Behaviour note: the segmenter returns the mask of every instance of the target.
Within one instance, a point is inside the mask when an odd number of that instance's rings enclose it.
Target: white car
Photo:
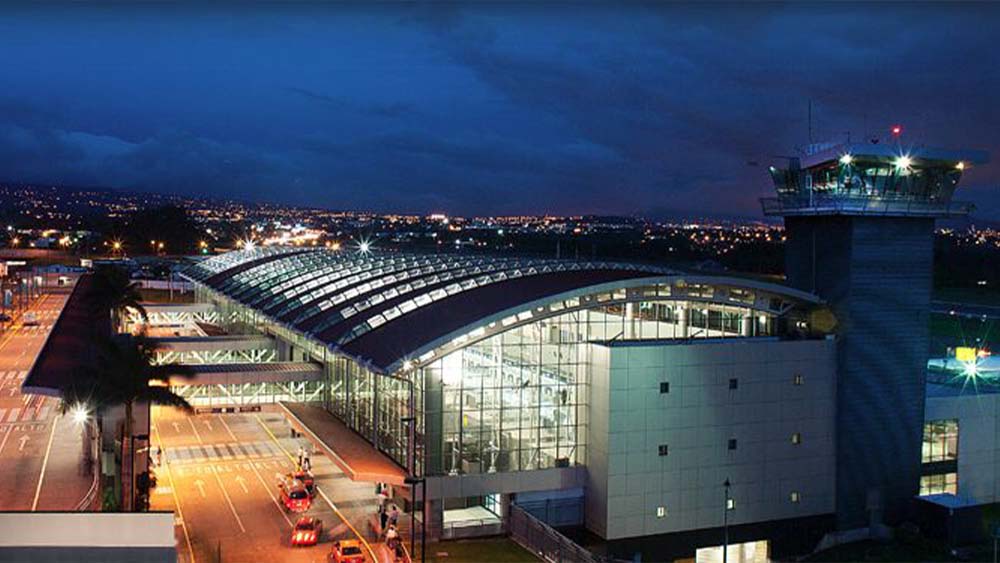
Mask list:
[[[22,324],[25,326],[38,326],[38,319],[36,313],[32,312],[25,312],[22,318]]]

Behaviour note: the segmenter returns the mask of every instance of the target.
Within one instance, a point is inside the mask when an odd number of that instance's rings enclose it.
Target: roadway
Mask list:
[[[81,465],[82,451],[81,432],[65,417],[61,417],[58,409],[59,399],[21,393],[21,384],[40,351],[51,328],[65,304],[69,294],[44,294],[28,308],[37,315],[38,326],[23,326],[18,319],[5,331],[0,334],[0,476],[0,510],[9,511],[50,510],[73,510],[87,492],[93,480],[89,468]]]
[[[290,547],[291,528],[300,514],[286,513],[280,502],[278,476],[292,471],[300,442],[286,436],[287,429],[278,413],[185,414],[173,408],[153,407],[153,452],[162,447],[161,467],[156,470],[157,485],[151,496],[151,510],[171,510],[176,515],[179,561],[188,563],[220,561],[251,561],[325,562],[334,540],[356,539],[361,532],[346,520],[329,496],[334,490],[327,483],[347,480],[328,459],[313,457],[313,471],[321,488],[307,514],[323,520],[325,540],[315,547]],[[352,484],[351,491],[363,486],[373,504],[374,490],[370,484]]]

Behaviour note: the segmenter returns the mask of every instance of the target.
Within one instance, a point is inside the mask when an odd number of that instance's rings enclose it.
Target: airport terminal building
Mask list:
[[[213,304],[227,333],[264,333],[280,341],[279,360],[321,364],[327,391],[320,398],[325,409],[402,468],[409,470],[428,479],[429,523],[442,533],[448,510],[482,506],[498,514],[513,495],[534,502],[559,501],[558,524],[582,523],[606,540],[719,527],[726,479],[730,482],[730,524],[766,522],[833,513],[835,338],[830,331],[830,313],[816,296],[778,285],[730,277],[708,277],[631,264],[472,256],[340,252],[269,247],[236,252],[205,260],[189,272],[200,302]],[[408,416],[416,418],[411,450]]]
[[[462,537],[501,522],[511,502],[555,525],[580,525],[605,540],[616,557],[653,549],[665,559],[695,557],[694,547],[709,549],[699,560],[718,559],[724,522],[741,558],[748,560],[811,549],[826,532],[871,529],[900,521],[918,494],[959,493],[961,460],[947,453],[963,393],[942,392],[926,381],[934,218],[968,211],[950,200],[963,167],[980,156],[929,150],[902,159],[891,146],[822,146],[784,170],[772,170],[779,197],[764,201],[766,214],[785,216],[788,236],[788,285],[746,278],[685,273],[664,267],[626,263],[457,254],[422,254],[287,247],[248,248],[203,260],[184,274],[195,286],[197,311],[227,334],[273,341],[269,361],[285,363],[311,386],[300,395],[274,394],[305,432],[322,444],[321,427],[341,427],[384,462],[365,470],[365,460],[335,458],[353,478],[393,483],[402,490],[415,479],[426,479],[424,511],[430,537]],[[192,397],[196,406],[244,401],[232,385],[225,393]]]

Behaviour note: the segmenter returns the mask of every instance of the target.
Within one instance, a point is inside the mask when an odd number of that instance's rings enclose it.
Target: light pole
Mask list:
[[[727,563],[728,559],[728,545],[729,541],[728,522],[728,513],[730,509],[730,490],[731,484],[728,478],[724,482],[725,499],[724,510],[724,533],[723,556],[723,563]]]

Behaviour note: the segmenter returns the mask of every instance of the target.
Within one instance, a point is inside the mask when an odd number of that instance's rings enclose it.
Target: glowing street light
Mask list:
[[[962,171],[964,170],[966,166],[964,162],[963,161],[959,161],[955,166],[956,170]]]
[[[851,165],[853,161],[853,158],[851,154],[845,154],[840,157],[839,161],[842,165],[847,166]]]
[[[88,421],[89,417],[89,410],[85,404],[77,403],[71,407],[69,412],[72,420],[76,425],[81,425]]]
[[[902,155],[895,159],[894,164],[897,168],[902,169],[909,169],[913,163],[911,158],[906,155]]]

